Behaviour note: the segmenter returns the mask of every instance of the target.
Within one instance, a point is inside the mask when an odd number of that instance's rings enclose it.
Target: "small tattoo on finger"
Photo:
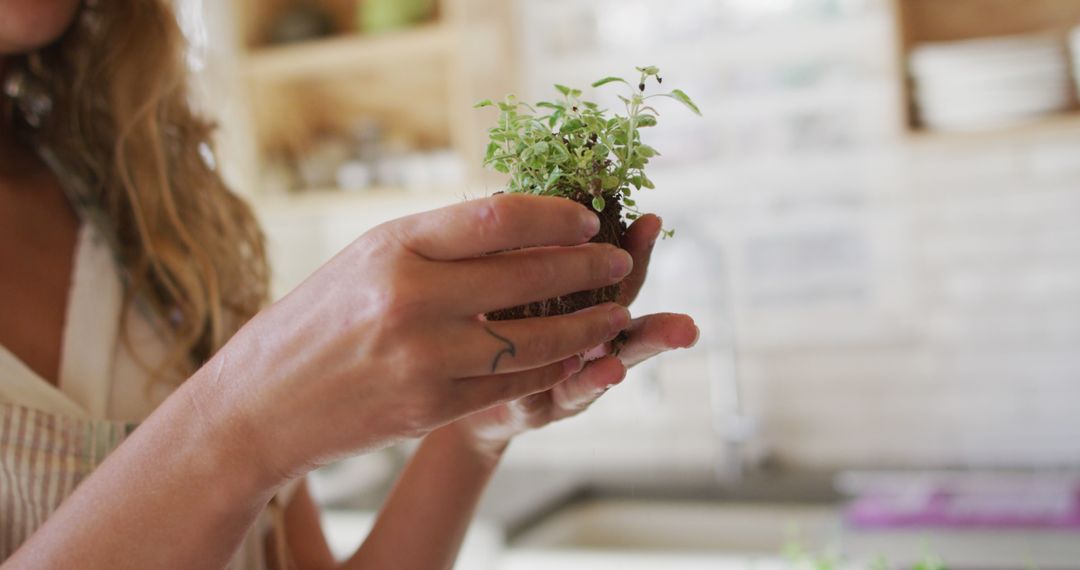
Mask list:
[[[501,358],[504,354],[508,354],[512,357],[516,356],[516,346],[511,340],[496,333],[485,325],[484,329],[488,334],[504,343],[505,347],[498,351],[493,358],[491,366],[491,373],[494,374]]]

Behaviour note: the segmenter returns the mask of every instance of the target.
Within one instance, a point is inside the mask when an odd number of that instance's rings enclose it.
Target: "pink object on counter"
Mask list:
[[[853,527],[863,529],[900,528],[1003,529],[1074,529],[1080,532],[1080,490],[1039,492],[970,492],[954,489],[904,494],[868,494],[854,499],[845,510],[845,521]]]

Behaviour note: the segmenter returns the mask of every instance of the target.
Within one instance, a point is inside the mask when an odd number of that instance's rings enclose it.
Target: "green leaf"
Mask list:
[[[625,215],[627,219],[632,221],[638,219],[639,215],[634,213],[629,213]]]
[[[651,127],[655,126],[657,124],[657,120],[654,116],[645,114],[638,116],[636,122],[636,126],[640,128]]]
[[[619,77],[609,76],[595,82],[590,85],[595,88],[614,82],[620,82],[625,84],[630,85],[628,81]]]
[[[485,99],[474,104],[474,108],[481,108],[494,106],[494,102],[490,99]]]
[[[561,132],[565,134],[571,133],[580,129],[584,127],[584,123],[580,120],[575,118],[568,121],[562,126]]]
[[[600,196],[595,196],[592,201],[592,205],[594,209],[598,212],[602,212],[606,205],[604,198]]]
[[[637,211],[631,193],[655,186],[644,174],[650,158],[659,154],[655,149],[642,143],[642,128],[656,126],[658,114],[645,100],[662,96],[678,100],[696,113],[701,112],[681,90],[646,97],[637,90],[637,83],[660,82],[660,70],[655,65],[637,68],[641,74],[640,82],[613,76],[605,77],[591,84],[598,88],[613,83],[622,83],[628,87],[619,97],[626,104],[625,113],[621,107],[610,111],[581,98],[582,90],[559,84],[554,85],[561,95],[532,105],[515,97],[480,101],[476,107],[497,106],[501,111],[493,128],[488,130],[488,142],[484,154],[484,166],[508,175],[507,191],[541,194],[566,194],[572,187],[588,193],[590,203],[599,210],[610,200],[624,200],[630,214]]]
[[[659,154],[655,149],[647,145],[640,145],[634,150],[641,156],[646,158],[650,158]]]
[[[491,160],[495,155],[499,149],[499,145],[493,141],[488,144],[485,152],[485,156],[484,161],[487,162]]]
[[[700,110],[693,102],[688,95],[687,95],[682,91],[678,89],[674,89],[671,93],[667,94],[667,96],[679,101],[685,105],[695,113],[700,116],[702,114]]]
[[[564,146],[557,143],[551,146],[552,154],[556,161],[564,161],[569,159],[570,155]]]
[[[545,182],[544,190],[549,190],[558,180],[561,177],[562,173],[559,167],[557,165],[551,172]]]

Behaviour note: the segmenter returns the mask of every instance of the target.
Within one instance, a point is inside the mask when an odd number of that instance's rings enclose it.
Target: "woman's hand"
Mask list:
[[[630,324],[627,309],[613,302],[569,315],[487,323],[477,315],[497,309],[619,282],[632,271],[632,258],[626,251],[607,245],[585,243],[598,231],[598,217],[583,206],[565,199],[517,195],[499,195],[397,220],[371,230],[345,249],[289,295],[253,319],[206,366],[210,388],[234,408],[237,428],[269,471],[285,479],[344,455],[380,448],[404,438],[415,437],[473,412],[547,390],[583,368],[580,354],[615,337]]]
[[[668,350],[691,347],[697,340],[699,332],[691,317],[682,314],[661,313],[635,319],[627,331],[628,337],[615,355],[608,342],[593,348],[585,356],[588,363],[582,370],[547,390],[505,403],[468,416],[448,427],[459,432],[477,451],[486,456],[497,457],[515,435],[582,412],[612,386],[622,381],[629,367]],[[634,270],[624,281],[619,301],[623,305],[628,305],[635,299],[645,280],[649,259],[662,224],[657,216],[647,215],[638,219],[629,229],[622,245],[634,257]]]

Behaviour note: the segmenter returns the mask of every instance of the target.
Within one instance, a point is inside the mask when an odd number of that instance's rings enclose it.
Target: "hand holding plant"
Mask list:
[[[511,176],[506,192],[556,196],[582,203],[600,213],[601,230],[591,241],[619,245],[633,256],[633,270],[621,283],[487,313],[489,321],[568,313],[609,300],[628,306],[641,290],[654,244],[661,235],[671,236],[657,216],[638,211],[633,192],[654,187],[644,169],[658,151],[642,142],[640,129],[656,126],[658,113],[648,102],[655,97],[671,97],[699,114],[697,107],[681,90],[646,96],[647,82],[663,83],[657,67],[642,67],[637,84],[612,76],[593,83],[594,87],[620,83],[629,88],[628,96],[619,96],[626,109],[626,116],[611,116],[594,103],[582,100],[582,91],[557,84],[562,100],[526,105],[509,96],[502,102],[482,101],[478,107],[498,106],[500,113],[497,125],[491,131],[484,164]],[[480,452],[496,457],[515,435],[582,412],[625,376],[627,368],[667,350],[690,347],[697,341],[699,331],[688,315],[661,313],[635,319],[625,332],[617,350],[609,343],[599,345],[584,355],[589,362],[584,369],[547,390],[478,412],[447,427],[461,432]],[[633,223],[627,228],[624,218]]]
[[[256,316],[200,371],[216,402],[224,402],[247,445],[274,476],[291,477],[342,456],[377,449],[405,438],[416,437],[474,412],[549,389],[583,367],[582,353],[611,339],[631,323],[627,309],[613,302],[569,315],[495,323],[485,322],[478,316],[497,307],[604,285],[624,279],[633,265],[627,253],[609,245],[586,243],[599,227],[596,215],[581,205],[551,197],[504,195],[467,202],[389,222],[365,233],[283,299]]]
[[[636,83],[617,77],[605,77],[592,86],[624,85],[629,93],[618,96],[625,108],[625,115],[612,114],[592,102],[583,100],[581,90],[559,85],[555,86],[563,98],[554,102],[544,101],[531,105],[519,101],[512,95],[497,103],[488,100],[478,103],[477,107],[497,106],[500,112],[496,126],[490,129],[484,164],[510,176],[506,192],[563,197],[592,207],[601,216],[601,229],[593,241],[620,245],[626,230],[625,220],[634,220],[642,215],[633,197],[635,192],[655,188],[644,169],[659,152],[642,141],[641,129],[657,126],[659,113],[650,103],[656,98],[668,98],[678,101],[695,113],[701,112],[685,93],[677,89],[665,93],[645,94],[649,84],[661,85],[663,81],[657,66],[637,67],[640,75]],[[620,286],[616,285],[537,302],[487,314],[489,319],[500,320],[565,313],[618,298]],[[663,231],[670,237],[674,231]]]
[[[582,370],[546,390],[501,404],[461,419],[447,428],[461,432],[476,450],[487,457],[496,458],[512,438],[520,434],[581,413],[612,387],[623,380],[628,368],[669,350],[691,347],[697,342],[699,332],[692,318],[684,314],[658,313],[635,318],[625,332],[625,339],[616,355],[610,343],[598,345],[583,355],[587,363]],[[630,226],[621,245],[634,257],[634,269],[624,280],[617,303],[631,305],[644,283],[653,246],[661,234],[661,221],[656,215],[644,214]]]

